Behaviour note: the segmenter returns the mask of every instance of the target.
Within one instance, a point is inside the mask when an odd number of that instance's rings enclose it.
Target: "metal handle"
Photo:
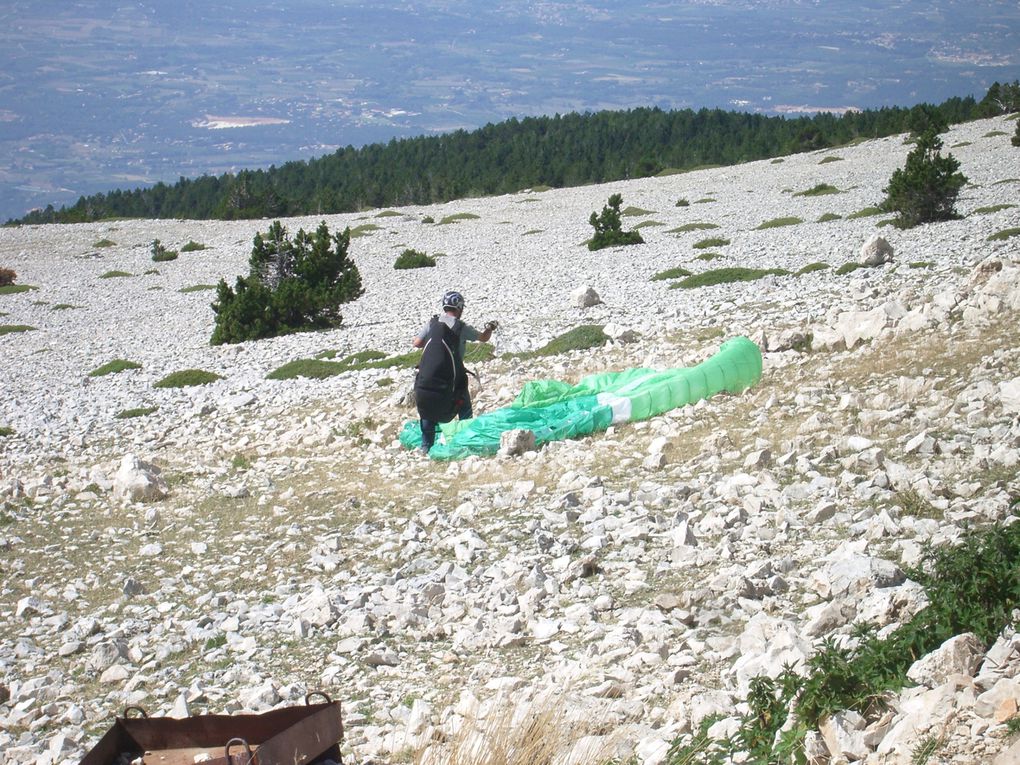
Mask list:
[[[123,718],[130,718],[130,712],[134,711],[138,712],[140,717],[144,718],[148,718],[148,715],[145,709],[139,706],[129,706],[124,709]]]
[[[320,696],[324,699],[326,703],[332,703],[332,700],[326,692],[319,690],[309,692],[305,698],[306,707],[311,704],[311,699],[316,696]]]
[[[236,737],[229,740],[225,746],[225,755],[228,765],[232,762],[230,752],[231,745],[239,744],[244,747],[247,758],[245,762],[247,764],[253,763],[255,761],[254,754],[246,740],[242,738]]]

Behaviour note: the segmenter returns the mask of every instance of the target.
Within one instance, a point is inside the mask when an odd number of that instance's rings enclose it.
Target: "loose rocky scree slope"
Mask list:
[[[924,592],[902,574],[927,544],[951,544],[966,526],[1004,519],[1017,493],[1020,438],[1020,237],[990,242],[988,236],[1019,225],[1020,153],[1007,145],[1012,123],[992,119],[955,127],[944,141],[970,180],[958,204],[962,219],[901,232],[849,214],[880,201],[880,189],[909,150],[900,137],[839,150],[677,176],[326,219],[331,227],[377,225],[351,243],[367,292],[347,309],[342,329],[211,348],[211,292],[179,290],[244,273],[252,235],[267,222],[131,221],[0,230],[0,264],[39,289],[0,297],[0,322],[37,328],[0,339],[0,466],[0,749],[9,763],[75,763],[127,705],[142,705],[151,715],[266,710],[322,689],[344,703],[345,752],[353,762],[441,761],[444,745],[503,715],[558,709],[557,762],[665,761],[670,743],[716,713],[715,735],[731,732],[751,677],[803,663],[824,635],[849,635],[858,621],[889,629],[925,606]],[[523,454],[440,464],[401,450],[395,436],[414,412],[403,403],[409,373],[371,369],[322,380],[268,381],[264,375],[286,362],[326,350],[403,352],[448,287],[465,291],[468,320],[500,319],[497,352],[531,349],[579,323],[604,324],[614,342],[599,350],[525,361],[502,355],[482,365],[476,410],[506,406],[529,378],[567,378],[631,366],[687,366],[708,357],[724,337],[746,333],[766,351],[761,384],[739,396],[720,396],[642,423]],[[964,640],[922,663],[881,720],[840,714],[807,741],[815,762],[907,763],[922,742],[936,741],[932,763],[1020,762],[1005,723],[1020,702],[1020,638],[1007,631],[988,654]],[[715,223],[726,265],[792,271],[822,260],[834,268],[693,291],[649,279],[666,268],[706,269],[692,246],[705,232],[668,233],[691,221]],[[588,253],[588,215],[616,192],[648,214],[644,245]],[[894,246],[892,262],[840,276],[833,273],[878,232]],[[214,371],[224,378],[202,387],[161,390],[152,383],[189,367]],[[155,237],[175,248],[193,238],[210,248],[153,265],[147,249]],[[409,247],[438,255],[435,269],[393,270],[395,256]],[[592,286],[605,302],[582,310],[569,297],[579,287]],[[94,379],[88,373],[115,358],[142,366]],[[781,214],[809,222],[761,231],[758,224]],[[818,197],[793,196],[824,181],[842,192]],[[446,226],[421,222],[464,211],[478,215]],[[148,416],[119,420],[113,415],[137,407],[158,407]],[[677,208],[676,199],[714,200]],[[318,220],[286,221],[292,231]],[[113,269],[131,277],[99,279]]]

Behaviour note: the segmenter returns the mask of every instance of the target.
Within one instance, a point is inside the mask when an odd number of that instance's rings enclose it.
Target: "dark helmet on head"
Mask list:
[[[464,298],[461,293],[454,291],[449,291],[444,294],[442,299],[443,309],[463,310],[465,303]]]

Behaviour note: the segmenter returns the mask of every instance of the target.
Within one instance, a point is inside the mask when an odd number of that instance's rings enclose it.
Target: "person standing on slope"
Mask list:
[[[422,435],[421,451],[427,454],[434,444],[437,424],[451,421],[456,416],[463,420],[472,418],[473,411],[468,388],[467,374],[463,362],[467,341],[487,342],[497,327],[496,321],[488,321],[481,332],[461,320],[465,303],[463,296],[458,291],[448,291],[442,297],[443,315],[434,315],[411,342],[414,347],[424,349],[415,380],[415,394]]]

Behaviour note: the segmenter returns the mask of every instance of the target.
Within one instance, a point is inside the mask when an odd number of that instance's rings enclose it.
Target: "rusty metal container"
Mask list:
[[[219,715],[198,715],[186,718],[149,718],[140,708],[129,708],[104,735],[97,744],[81,761],[80,765],[128,765],[133,762],[145,765],[195,765],[202,762],[211,765],[319,765],[331,761],[341,763],[340,744],[343,734],[340,703],[331,701],[325,694],[317,692],[307,696],[305,706],[286,707],[259,714]],[[313,696],[323,696],[324,703],[310,703]]]

